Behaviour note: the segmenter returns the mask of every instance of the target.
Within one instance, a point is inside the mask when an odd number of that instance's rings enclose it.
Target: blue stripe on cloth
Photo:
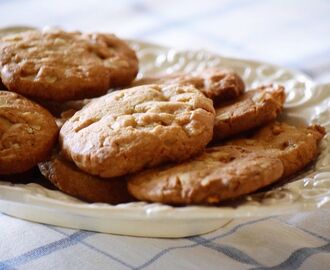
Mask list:
[[[0,262],[0,270],[14,270],[16,269],[5,264]]]
[[[140,32],[135,34],[134,37],[139,38],[148,36],[152,35],[156,33],[158,34],[163,31],[167,30],[174,27],[183,26],[188,24],[192,22],[196,22],[202,20],[206,18],[209,19],[210,17],[223,15],[230,12],[234,11],[238,9],[241,9],[247,6],[251,7],[250,6],[260,1],[254,0],[242,0],[238,1],[229,1],[227,5],[223,5],[220,9],[217,9],[197,14],[179,19],[173,19],[164,21],[164,23],[156,27],[146,30]],[[162,17],[161,14],[151,11],[160,18]]]
[[[113,260],[130,269],[134,269],[134,266],[131,265],[110,254],[102,250],[101,250],[90,244],[85,242],[84,240],[80,240],[79,243],[83,245],[100,254],[104,255],[104,256],[109,258]],[[47,225],[44,225],[47,227],[52,230],[63,235],[67,236],[69,235],[59,230],[55,227]]]
[[[214,240],[223,238],[228,236],[234,233],[239,229],[247,225],[250,225],[258,223],[262,221],[265,221],[273,218],[273,216],[269,216],[271,217],[267,217],[256,220],[254,220],[244,223],[242,223],[236,226],[227,232],[223,234],[206,239],[208,241],[214,241]],[[188,237],[187,239],[189,239]]]
[[[265,267],[253,268],[253,270],[292,270],[297,269],[303,264],[306,259],[315,254],[327,252],[328,254],[330,251],[330,244],[327,244],[319,247],[309,248],[311,247],[301,248],[293,252],[286,260],[279,264],[275,266],[271,267]]]
[[[207,248],[209,248],[225,255],[238,262],[247,264],[255,266],[263,266],[263,265],[259,263],[242,251],[234,247],[227,245],[211,242],[204,238],[199,236],[195,236],[197,237],[192,237],[188,239],[192,241],[193,241]]]
[[[195,244],[188,245],[176,246],[168,248],[165,249],[155,255],[150,259],[146,262],[139,266],[135,268],[134,269],[138,270],[147,267],[164,255],[173,250],[180,249],[190,248],[195,247],[201,245],[198,243],[193,243]],[[238,229],[248,225],[256,224],[256,223],[264,221],[269,219],[273,217],[266,217],[268,218],[263,218],[256,220],[251,221],[244,223],[242,223],[236,226],[229,231],[225,233],[209,239],[206,241],[210,241],[228,236],[237,231]],[[191,237],[185,238],[189,240],[193,237]]]
[[[84,239],[93,234],[93,233],[86,231],[78,231],[67,237],[62,239],[34,249],[16,257],[0,262],[0,265],[7,265],[5,266],[13,267],[25,264],[29,262],[45,256],[50,254],[56,251],[64,249],[70,246],[72,246],[76,244],[83,239]]]
[[[289,226],[293,227],[306,233],[311,235],[324,241],[330,243],[330,239],[315,233],[303,228],[301,228],[301,227],[294,224],[292,224],[286,221],[279,218],[277,218],[277,220]]]

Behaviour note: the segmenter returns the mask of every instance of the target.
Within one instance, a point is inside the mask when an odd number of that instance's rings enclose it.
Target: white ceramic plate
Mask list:
[[[330,120],[330,85],[315,85],[306,75],[284,68],[265,63],[223,57],[203,51],[186,51],[182,52],[159,46],[135,41],[131,41],[132,46],[137,50],[140,59],[141,71],[138,77],[162,72],[189,71],[201,69],[211,66],[221,66],[233,69],[243,76],[248,88],[263,83],[279,83],[286,86],[288,96],[283,117],[289,122],[298,124],[302,122],[322,124],[327,130],[327,134],[322,143],[322,152],[317,161],[299,176],[284,184],[269,191],[255,194],[247,197],[235,205],[227,205],[220,207],[199,207],[195,206],[175,207],[160,204],[134,203],[123,204],[114,206],[106,204],[91,204],[85,203],[57,191],[49,190],[35,183],[14,185],[7,182],[0,182],[0,211],[13,216],[33,221],[67,227],[108,233],[152,237],[181,237],[205,233],[219,228],[234,218],[267,216],[294,213],[300,211],[306,211],[330,205],[330,146],[329,142]]]

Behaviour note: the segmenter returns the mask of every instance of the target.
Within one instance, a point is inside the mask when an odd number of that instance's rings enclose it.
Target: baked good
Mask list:
[[[82,171],[74,165],[74,163],[67,161],[64,157],[57,153],[54,153],[49,160],[38,164],[41,174],[60,190],[70,195],[89,202],[100,202],[114,204],[129,202],[133,200],[133,199],[127,190],[126,180],[119,178],[105,179],[90,175]]]
[[[262,86],[246,92],[235,100],[220,104],[215,108],[216,112],[214,131],[214,136],[213,134],[214,141],[221,140],[240,133],[257,127],[272,121],[277,117],[282,110],[285,99],[285,94],[284,87],[271,85],[267,86]]]
[[[58,131],[55,121],[51,114],[43,108],[35,103],[15,93],[4,91],[0,91],[0,174],[7,174],[20,173],[28,170],[47,157],[57,137]]]
[[[326,133],[324,128],[318,125],[314,125],[307,127],[296,127],[283,122],[274,122],[250,134],[249,138],[242,138],[230,141],[229,144],[247,147],[256,152],[266,151],[267,155],[275,156],[282,161],[284,169],[283,177],[288,177],[293,175],[301,170],[309,163],[316,158],[319,153],[319,143]]]
[[[207,98],[198,90],[190,85],[185,86],[177,85],[146,85],[110,93],[91,102],[67,121],[64,124],[60,131],[60,143],[63,151],[67,158],[73,161],[81,169],[91,174],[108,178],[135,172],[147,167],[151,167],[169,161],[182,161],[202,151],[212,137],[214,121],[214,110],[211,100]]]
[[[105,93],[111,87],[124,86],[130,84],[138,72],[138,61],[135,52],[122,40],[111,34],[83,34],[79,32],[67,32],[59,30],[50,30],[40,31],[34,30],[6,36],[0,39],[0,76],[5,86],[11,91],[17,92],[25,96],[50,100],[61,101],[99,96]]]
[[[215,102],[219,102],[235,98],[239,96],[244,92],[245,88],[244,83],[242,79],[238,74],[233,71],[227,69],[214,67],[212,68],[208,68],[204,70],[190,73],[179,73],[169,74],[143,78],[132,83],[134,85],[157,84],[172,84],[193,85],[209,98]]]
[[[148,170],[131,177],[128,183],[129,190],[133,196],[139,200],[181,205],[184,204],[210,204],[237,197],[249,193],[267,185],[281,178],[283,171],[283,166],[280,160],[275,158],[253,152],[247,148],[228,145],[207,148],[204,153],[194,159],[181,164],[165,166],[158,168]]]
[[[282,123],[272,123],[258,131],[250,138],[230,141],[225,145],[207,148],[203,154],[189,161],[179,164],[175,164],[147,170],[138,174],[131,176],[128,183],[129,190],[134,197],[140,200],[173,204],[211,204],[234,198],[250,193],[270,184],[284,177],[288,177],[301,170],[310,162],[316,158],[319,151],[318,145],[325,133],[323,128],[319,126],[304,127],[298,128]]]

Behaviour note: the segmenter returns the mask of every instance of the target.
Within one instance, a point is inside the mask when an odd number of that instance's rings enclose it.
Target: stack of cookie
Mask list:
[[[189,74],[175,74],[134,80],[138,71],[138,62],[135,52],[122,40],[111,34],[84,34],[77,32],[70,33],[59,30],[29,31],[0,38],[0,74],[5,90],[0,92],[0,175],[20,173],[30,169],[38,164],[41,174],[63,192],[86,201],[116,204],[137,200],[181,205],[194,204],[214,204],[250,193],[281,179],[294,175],[317,157],[319,150],[319,143],[326,131],[320,126],[296,127],[280,122],[274,122],[282,110],[285,99],[284,87],[269,85],[246,91],[244,83],[236,72],[219,68],[212,68]]]

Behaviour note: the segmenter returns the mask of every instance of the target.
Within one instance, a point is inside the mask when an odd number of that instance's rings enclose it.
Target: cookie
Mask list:
[[[248,91],[236,99],[232,101],[216,106],[216,114],[214,130],[214,141],[221,140],[230,136],[235,135],[262,125],[267,123],[275,119],[283,109],[283,105],[285,101],[285,94],[284,87],[280,86],[274,86],[271,85],[267,86],[262,86],[253,90]]]
[[[275,158],[259,155],[244,147],[234,146],[220,146],[216,147],[207,148],[203,154],[192,160],[178,165],[169,166],[148,170],[132,177],[128,183],[129,190],[134,197],[143,201],[147,201],[181,205],[182,204],[210,204],[237,197],[252,192],[277,180],[282,176],[283,170],[283,166],[280,160]]]
[[[315,125],[308,127],[296,127],[285,123],[275,122],[268,125],[254,132],[250,138],[235,139],[229,143],[232,144],[246,147],[247,146],[256,151],[266,151],[268,155],[276,156],[278,158],[282,161],[284,169],[283,177],[291,176],[305,167],[309,163],[316,158],[319,152],[319,148],[318,145],[325,134],[325,130],[322,126]]]
[[[82,171],[71,162],[68,161],[59,154],[54,153],[49,160],[38,164],[41,174],[60,190],[70,195],[89,202],[100,202],[114,204],[129,202],[133,200],[133,199],[127,190],[127,184],[125,179],[118,178],[106,179],[90,175]]]
[[[54,143],[57,138],[58,130],[54,119],[50,113],[35,103],[15,93],[4,91],[0,91],[0,174],[7,174],[20,173],[28,170],[47,157]]]
[[[169,161],[182,161],[202,151],[212,137],[214,121],[214,110],[211,100],[207,98],[198,90],[190,85],[185,86],[175,85],[146,85],[110,93],[91,102],[67,121],[60,130],[60,142],[64,153],[68,159],[73,161],[81,169],[91,174],[103,177],[113,177],[135,172],[147,167],[151,167]]]
[[[169,74],[152,77],[148,77],[138,80],[133,83],[134,85],[157,84],[178,84],[187,85],[191,84],[200,90],[204,94],[215,102],[223,101],[235,98],[242,94],[244,92],[245,88],[244,82],[238,74],[230,70],[215,67],[211,68],[189,74],[181,73]]]
[[[225,145],[207,148],[203,154],[189,161],[176,165],[170,165],[145,171],[130,177],[128,184],[129,190],[133,196],[140,200],[173,204],[211,204],[238,197],[253,192],[278,180],[292,175],[302,169],[310,162],[315,159],[319,151],[317,146],[325,133],[322,127],[317,126],[298,128],[282,123],[273,123],[256,132],[251,138],[231,141]]]
[[[66,32],[58,30],[46,30],[44,31],[29,31],[7,36],[0,39],[0,75],[4,84],[9,90],[20,93],[25,96],[49,100],[62,101],[94,97],[104,94],[111,87],[124,86],[130,84],[138,72],[138,61],[135,52],[123,41],[111,34],[83,34],[79,32]]]

